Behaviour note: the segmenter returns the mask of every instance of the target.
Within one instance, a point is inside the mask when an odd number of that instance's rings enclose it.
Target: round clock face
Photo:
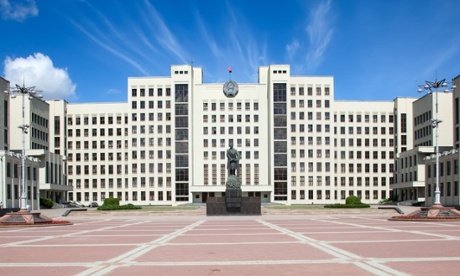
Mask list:
[[[225,96],[230,97],[235,97],[238,93],[238,85],[235,81],[231,80],[230,80],[226,82],[225,83],[223,87],[223,91],[225,95]]]

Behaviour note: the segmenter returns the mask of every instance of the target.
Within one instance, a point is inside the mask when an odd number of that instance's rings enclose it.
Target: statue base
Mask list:
[[[225,197],[211,197],[207,199],[206,207],[206,212],[208,216],[240,215],[261,215],[261,197],[243,197],[242,192],[240,188],[235,189],[227,188],[226,190]]]

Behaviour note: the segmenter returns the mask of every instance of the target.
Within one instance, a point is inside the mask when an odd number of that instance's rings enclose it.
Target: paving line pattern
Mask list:
[[[307,237],[303,235],[281,227],[277,225],[261,220],[259,222],[269,227],[277,230],[287,234],[301,241],[303,241],[318,249],[323,251],[337,258],[343,262],[347,262],[352,263],[357,266],[375,275],[399,275],[403,276],[407,275],[407,274],[396,271],[388,267],[380,266],[375,266],[370,263],[365,261],[365,259],[360,256],[333,246],[325,242],[320,241]]]
[[[55,248],[56,250],[64,248],[91,248],[106,247],[107,249],[125,246],[125,251],[103,261],[84,261],[70,260],[66,262],[51,262],[45,263],[29,261],[25,262],[4,262],[0,257],[0,269],[5,268],[76,267],[84,267],[76,276],[117,275],[117,269],[128,268],[142,268],[147,269],[157,267],[231,267],[278,265],[351,265],[362,271],[372,275],[412,275],[391,266],[400,263],[411,263],[415,265],[430,262],[460,262],[460,256],[441,256],[423,257],[419,256],[365,257],[356,252],[338,247],[338,245],[371,243],[375,244],[417,242],[421,243],[438,242],[460,242],[460,224],[452,223],[420,223],[396,224],[381,218],[362,216],[319,217],[307,216],[302,218],[296,217],[286,218],[264,217],[224,219],[201,217],[190,220],[177,219],[177,225],[169,220],[163,223],[147,219],[140,220],[121,218],[98,221],[82,221],[75,224],[76,230],[60,234],[56,229],[67,230],[61,226],[48,228],[55,235],[27,236],[35,229],[0,229],[1,232],[14,238],[23,239],[0,244],[0,249]],[[162,260],[152,261],[147,259],[139,260],[145,255],[155,253],[158,248],[177,249],[180,256],[180,248],[187,248],[230,246],[246,248],[241,246],[282,245],[287,247],[301,244],[309,246],[327,254],[318,258],[310,258],[300,255],[287,259],[223,260],[188,260],[172,261]],[[136,237],[136,233],[144,233],[148,230],[155,237],[148,242],[102,243],[52,244],[53,239],[74,238],[123,237]],[[370,240],[345,240],[341,234],[369,234],[394,234],[402,233],[420,236],[427,238]],[[261,241],[248,241],[222,242],[216,241],[200,243],[192,241],[195,237],[234,237],[242,236],[246,237],[263,235],[268,239]],[[337,240],[326,240],[313,237],[320,234],[337,234]],[[443,229],[442,233],[431,230],[420,230],[416,227],[411,228],[411,225]],[[293,239],[277,241],[269,239],[287,235]],[[153,226],[161,225],[166,230],[161,231]],[[96,228],[78,230],[78,227],[87,228],[92,225]],[[193,238],[183,242],[179,238]],[[120,230],[120,235],[113,234]],[[103,235],[110,230],[111,234]]]

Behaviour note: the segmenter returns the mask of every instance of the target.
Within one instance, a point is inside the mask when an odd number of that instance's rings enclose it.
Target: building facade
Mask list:
[[[395,124],[395,119],[392,102],[344,102],[335,102],[334,129],[334,190],[334,200],[342,200],[351,195],[359,196],[365,202],[376,203],[389,197],[389,187],[393,182],[395,134],[394,128]]]
[[[65,104],[66,108],[58,108],[52,116],[66,119],[64,128],[67,128],[66,148],[60,148],[60,152],[67,151],[68,182],[75,188],[69,195],[70,199],[86,203],[94,201],[100,202],[109,197],[118,197],[122,202],[143,205],[171,205],[206,202],[208,197],[221,196],[225,193],[226,169],[226,151],[231,143],[241,153],[240,179],[244,196],[260,196],[263,202],[277,202],[285,204],[319,204],[343,202],[348,195],[361,196],[364,202],[376,203],[389,197],[390,185],[393,181],[394,129],[393,102],[339,102],[334,100],[334,85],[332,77],[315,77],[291,76],[289,65],[276,65],[259,67],[259,83],[237,84],[238,91],[225,95],[222,84],[204,84],[202,68],[182,65],[171,67],[171,75],[166,77],[134,77],[128,79],[128,103]]]
[[[438,92],[434,92],[424,95],[419,99],[401,98],[395,99],[395,112],[400,119],[398,122],[399,126],[397,136],[399,140],[399,147],[395,150],[398,154],[395,163],[395,183],[391,186],[393,197],[396,201],[425,201],[425,179],[426,179],[424,158],[430,155],[434,154],[436,140],[435,129],[432,125],[432,120],[435,116],[436,112],[436,93],[438,94],[438,105],[443,108],[439,108],[438,117],[443,120],[439,125],[439,140],[438,142],[440,153],[451,149],[453,144],[452,111],[452,93]]]
[[[459,153],[459,126],[460,116],[459,107],[460,89],[458,89],[460,82],[460,76],[456,76],[453,80],[454,89],[452,93],[446,93],[451,98],[450,105],[440,103],[440,112],[439,119],[444,122],[440,123],[439,136],[440,145],[444,145],[444,139],[450,139],[450,146],[439,147],[439,180],[440,200],[442,205],[447,206],[460,206],[460,197],[459,192],[460,188],[459,175]],[[436,179],[436,157],[434,150],[433,153],[425,157],[425,172],[426,176],[425,195],[425,205],[429,206],[433,205],[435,200]],[[441,96],[445,93],[440,92],[438,96]],[[450,109],[450,113],[444,111]],[[433,128],[433,133],[435,132]]]
[[[206,202],[208,197],[224,196],[227,173],[226,151],[232,144],[242,156],[238,173],[244,195],[261,197],[262,202],[274,202],[284,204],[324,204],[342,202],[351,194],[360,197],[364,202],[374,204],[389,198],[398,201],[410,200],[431,202],[434,194],[433,160],[435,136],[431,123],[435,108],[434,92],[419,98],[397,98],[392,101],[335,101],[334,96],[334,78],[326,76],[292,76],[289,65],[260,66],[258,83],[238,83],[230,79],[225,83],[203,83],[202,68],[185,65],[172,66],[170,75],[163,77],[130,77],[127,84],[128,100],[123,103],[100,103],[70,104],[63,100],[43,101],[36,96],[24,97],[25,124],[29,126],[24,141],[30,178],[29,200],[38,209],[38,197],[50,198],[56,202],[74,200],[87,204],[94,201],[100,203],[107,197],[117,197],[124,203],[143,205],[173,205]],[[22,117],[14,113],[22,109],[22,98],[2,93],[1,132],[1,188],[0,197],[4,206],[17,207],[20,188],[21,134]],[[441,118],[439,143],[442,161],[440,166],[442,201],[447,204],[458,204],[458,194],[459,94],[458,89],[451,93],[438,93]],[[0,89],[9,89],[9,81],[0,78]]]
[[[0,154],[1,165],[0,173],[1,183],[0,199],[3,208],[18,208],[20,195],[24,184],[27,195],[27,204],[34,210],[39,208],[39,198],[49,198],[56,202],[67,201],[67,192],[73,189],[67,185],[66,170],[63,155],[50,151],[49,146],[50,134],[49,115],[49,104],[34,94],[23,94],[10,90],[10,83],[2,78],[0,84],[2,90],[8,93],[2,93],[2,136],[1,145],[3,150]],[[23,170],[22,163],[23,158],[25,165]]]

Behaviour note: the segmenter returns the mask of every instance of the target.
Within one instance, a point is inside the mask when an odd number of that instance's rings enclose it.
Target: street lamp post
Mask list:
[[[431,93],[435,93],[435,118],[431,120],[432,128],[435,128],[435,146],[436,168],[436,176],[435,191],[434,196],[435,194],[434,206],[438,207],[442,207],[440,198],[439,177],[439,141],[438,143],[439,137],[439,123],[443,122],[438,117],[438,90],[441,86],[446,93],[452,91],[447,88],[448,86],[444,79],[438,81],[436,78],[434,82],[429,81],[425,81],[425,85],[419,85],[419,89],[417,91],[420,93],[427,90]],[[456,88],[455,84],[450,86],[452,90]]]
[[[27,94],[30,100],[39,92],[35,90],[35,87],[28,87],[16,85],[16,88],[11,89],[4,92],[10,94],[13,99],[17,96],[14,94],[21,94],[22,98],[22,124],[18,127],[21,129],[22,135],[21,144],[22,142],[21,166],[21,182],[20,205],[20,210],[24,212],[27,211],[27,193],[25,177],[25,161],[27,158],[25,151],[26,151],[25,144],[25,136],[28,132],[30,126],[25,123],[25,97]],[[36,95],[40,98],[41,98],[41,95]]]

